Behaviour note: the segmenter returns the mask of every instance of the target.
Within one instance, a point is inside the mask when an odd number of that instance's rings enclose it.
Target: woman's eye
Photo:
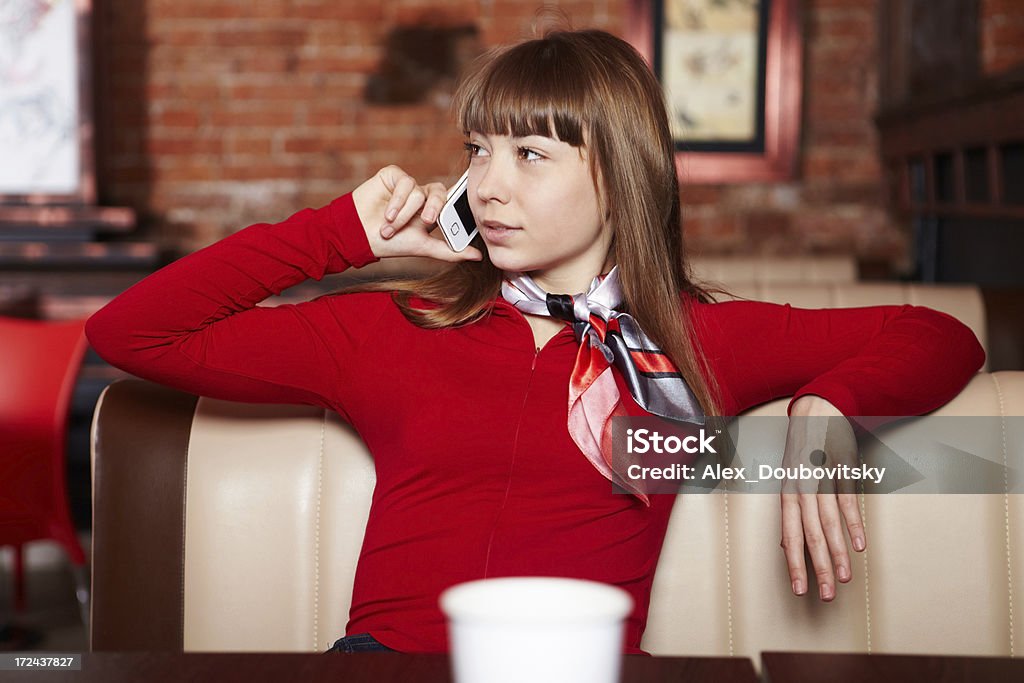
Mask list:
[[[543,158],[540,154],[533,150],[529,148],[523,147],[518,147],[518,154],[521,159],[525,161],[537,161]]]
[[[481,156],[483,150],[480,145],[468,142],[463,143],[465,149],[470,157],[474,157]]]

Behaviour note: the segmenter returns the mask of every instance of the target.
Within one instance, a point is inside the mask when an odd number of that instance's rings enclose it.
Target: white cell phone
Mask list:
[[[478,233],[477,227],[468,202],[468,169],[448,194],[447,200],[439,215],[438,222],[445,239],[453,251],[460,252],[466,248]]]

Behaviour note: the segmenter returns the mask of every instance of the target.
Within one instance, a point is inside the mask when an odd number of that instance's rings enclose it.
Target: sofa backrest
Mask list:
[[[977,285],[961,284],[876,283],[860,282],[822,282],[814,286],[780,282],[753,282],[737,284],[728,289],[734,297],[782,304],[787,303],[800,308],[834,308],[908,304],[927,307],[950,315],[964,323],[974,332],[982,346],[988,352],[988,340],[986,310],[981,291]],[[983,370],[989,368],[987,360]],[[719,297],[725,301],[731,297]]]
[[[857,281],[857,265],[855,257],[837,255],[829,256],[767,257],[763,256],[696,256],[689,261],[694,278],[709,284],[717,284],[727,288],[742,285],[802,284],[806,286],[827,283],[851,284]]]
[[[353,431],[333,413],[309,407],[238,404],[198,398],[132,379],[109,386],[99,403],[93,428],[94,545],[92,646],[98,650],[149,649],[323,651],[344,632],[354,572],[375,479],[372,460]],[[1024,580],[1024,501],[1017,495],[861,496],[870,549],[854,556],[854,581],[841,587],[833,604],[791,595],[780,543],[778,496],[729,494],[681,496],[676,502],[656,577],[644,647],[656,654],[752,656],[766,649],[928,652],[989,655],[1013,655],[1014,615],[1024,613],[1020,595]],[[1024,415],[1024,373],[979,374],[939,415]],[[753,410],[754,415],[784,415],[785,400]],[[1020,453],[1024,435],[1004,435],[1002,448]],[[764,440],[764,453],[782,453],[783,442]]]

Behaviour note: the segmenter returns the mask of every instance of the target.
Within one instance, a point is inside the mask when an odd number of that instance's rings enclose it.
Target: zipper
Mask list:
[[[503,300],[499,300],[497,304],[502,304],[511,309],[512,313],[517,316],[527,327],[530,331],[532,338],[532,329],[529,324],[525,314],[514,306]],[[535,351],[534,366],[536,363],[536,358],[542,350],[550,345],[554,339],[567,330],[572,331],[572,326],[567,324],[564,328],[550,337],[545,343],[543,348],[535,345]]]
[[[536,346],[531,365],[530,372],[517,423],[512,448],[512,457],[509,467],[506,489],[503,499],[495,518],[488,540],[482,578],[487,578],[488,574],[490,554],[499,521],[507,504],[511,486],[512,474],[514,470],[518,448],[518,441],[527,402],[541,349]]]

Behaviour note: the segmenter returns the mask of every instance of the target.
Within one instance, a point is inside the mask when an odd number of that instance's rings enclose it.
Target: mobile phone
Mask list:
[[[460,252],[466,248],[478,233],[477,227],[468,202],[468,169],[448,194],[448,198],[439,215],[438,222],[445,239],[453,251]]]

